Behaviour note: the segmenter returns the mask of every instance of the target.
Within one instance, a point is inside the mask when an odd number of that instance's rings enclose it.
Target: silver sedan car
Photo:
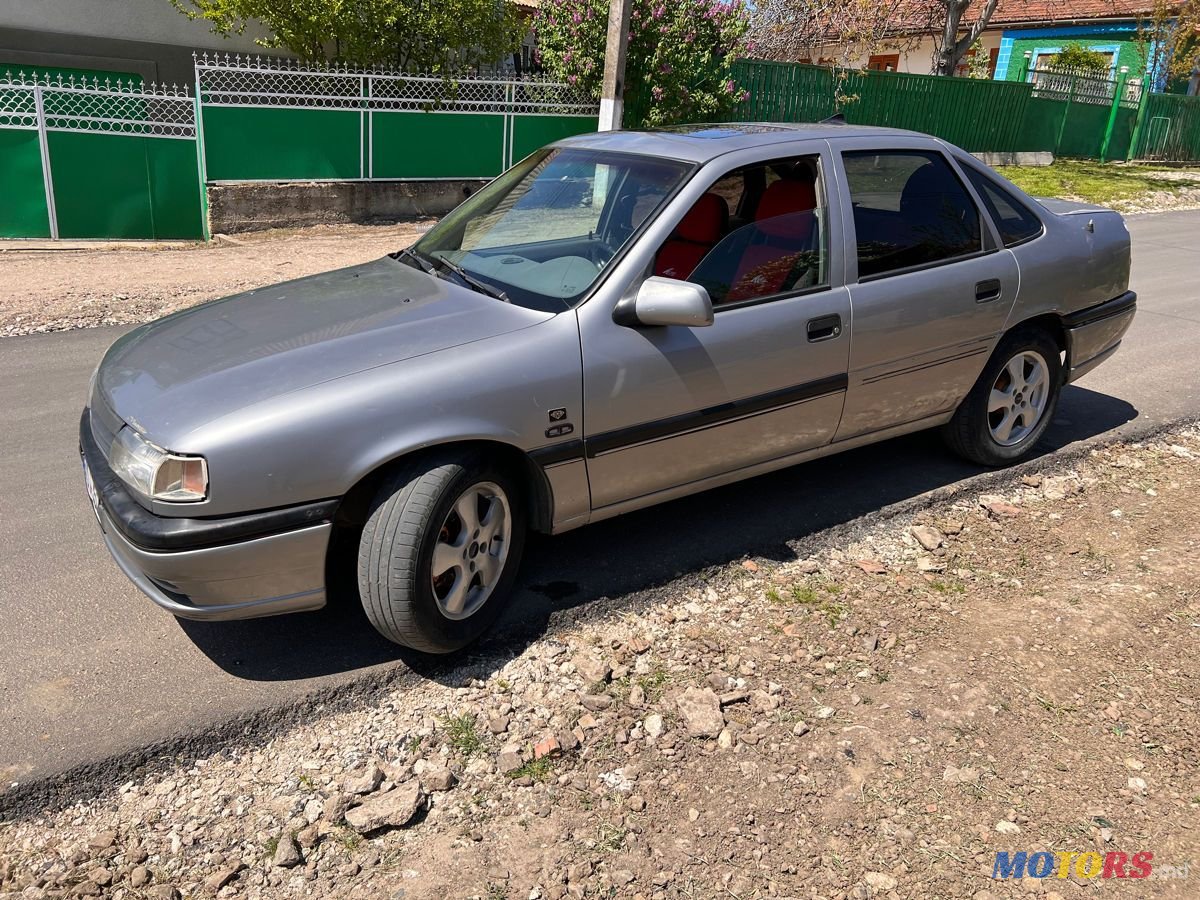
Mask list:
[[[79,432],[86,482],[108,548],[127,576],[160,607],[177,616],[214,621],[318,609],[339,566],[355,567],[361,602],[375,628],[398,643],[432,653],[455,651],[477,638],[497,616],[512,589],[528,529],[556,533],[712,487],[920,429],[941,428],[951,448],[981,465],[1000,466],[1025,456],[1047,428],[1062,387],[1113,355],[1134,315],[1136,298],[1128,289],[1130,240],[1120,215],[1106,209],[1031,198],[959,149],[922,134],[828,123],[817,125],[735,124],[578,136],[537,151],[472,196],[411,247],[379,260],[214,301],[135,329],[112,345],[96,371]]]

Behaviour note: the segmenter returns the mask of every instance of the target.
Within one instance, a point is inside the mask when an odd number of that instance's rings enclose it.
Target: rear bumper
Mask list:
[[[1129,291],[1117,298],[1064,317],[1067,340],[1067,357],[1069,366],[1066,381],[1073,382],[1103,362],[1115,353],[1136,312],[1136,293]]]
[[[325,604],[325,561],[336,500],[282,510],[215,519],[165,518],[147,512],[126,490],[96,446],[86,410],[81,425],[81,450],[84,467],[95,487],[94,509],[108,550],[125,575],[158,606],[181,618],[209,621],[251,618],[317,609]]]

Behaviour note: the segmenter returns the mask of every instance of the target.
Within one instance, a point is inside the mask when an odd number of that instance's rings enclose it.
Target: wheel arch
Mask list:
[[[400,453],[380,463],[359,478],[343,496],[334,518],[335,528],[346,530],[360,529],[367,518],[371,502],[386,476],[396,468],[422,456],[432,457],[447,450],[479,450],[500,461],[521,484],[530,527],[536,531],[549,533],[553,519],[553,493],[550,483],[541,467],[524,451],[513,445],[498,440],[483,438],[449,439]]]
[[[1048,333],[1055,342],[1064,356],[1063,361],[1063,372],[1067,371],[1070,363],[1069,357],[1070,349],[1067,330],[1062,316],[1056,313],[1049,312],[1032,316],[1010,325],[1005,331],[1001,339],[1019,329],[1026,328],[1038,328]]]

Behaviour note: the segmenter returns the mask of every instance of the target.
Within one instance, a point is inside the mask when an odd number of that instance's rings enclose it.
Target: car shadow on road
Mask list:
[[[985,470],[949,453],[934,432],[924,432],[843,453],[606,521],[555,537],[535,536],[528,543],[517,595],[492,636],[472,652],[503,661],[543,634],[552,615],[603,597],[616,597],[657,587],[685,573],[751,555],[780,561],[794,558],[793,542],[879,509],[974,476]],[[351,578],[330,587],[330,603],[318,612],[240,622],[204,623],[181,621],[181,627],[196,646],[226,672],[250,680],[288,680],[310,678],[401,661],[423,676],[454,682],[462,678],[462,657],[438,660],[406,651],[377,635],[362,613]],[[1035,451],[1038,456],[1108,433],[1137,417],[1137,410],[1126,401],[1076,386],[1065,388],[1057,416]]]

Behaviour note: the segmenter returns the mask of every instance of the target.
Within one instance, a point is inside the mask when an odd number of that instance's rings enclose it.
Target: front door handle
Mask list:
[[[807,340],[812,343],[836,338],[841,334],[842,326],[840,315],[832,314],[809,320],[807,324]]]
[[[1002,293],[1002,282],[998,279],[988,279],[977,283],[975,287],[975,299],[977,303],[984,303],[993,301],[999,299]]]

